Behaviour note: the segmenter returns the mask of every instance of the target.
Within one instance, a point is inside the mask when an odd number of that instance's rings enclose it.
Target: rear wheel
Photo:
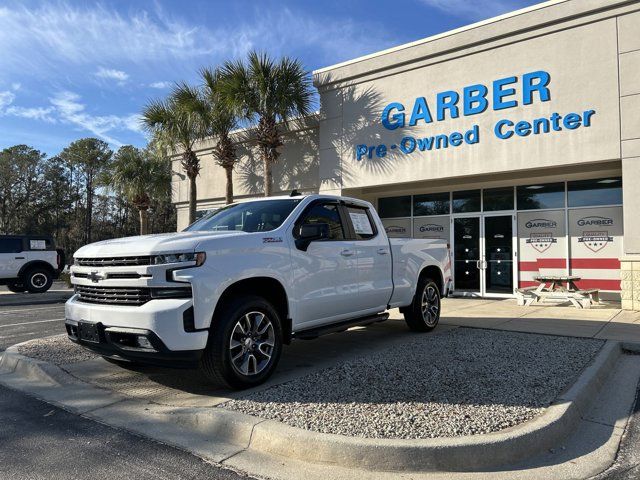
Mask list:
[[[17,293],[21,293],[26,291],[27,289],[22,283],[16,282],[12,282],[7,285],[7,288],[12,292]]]
[[[44,268],[36,267],[28,271],[24,277],[24,282],[28,291],[32,293],[44,293],[50,288],[53,282],[53,277],[50,271]]]
[[[276,368],[282,349],[282,323],[279,315],[270,303],[261,297],[250,295],[239,295],[226,302],[214,319],[210,330],[208,343],[201,361],[201,369],[210,380],[237,389],[248,388],[262,383],[268,379]]]
[[[430,278],[422,277],[419,281],[413,301],[411,305],[403,309],[405,320],[409,328],[414,331],[425,332],[433,330],[437,325],[439,321],[441,308],[441,298],[439,289],[436,283]]]

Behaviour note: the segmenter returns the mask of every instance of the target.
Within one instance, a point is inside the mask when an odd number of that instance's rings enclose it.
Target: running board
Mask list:
[[[313,339],[326,334],[341,332],[355,326],[362,326],[369,325],[373,323],[385,321],[389,318],[389,313],[383,313],[364,317],[361,317],[341,322],[308,329],[292,333],[292,338],[308,340]]]

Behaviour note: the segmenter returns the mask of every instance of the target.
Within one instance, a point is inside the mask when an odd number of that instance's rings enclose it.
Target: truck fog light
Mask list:
[[[154,350],[154,348],[146,336],[137,336],[137,341],[138,345],[140,348]]]

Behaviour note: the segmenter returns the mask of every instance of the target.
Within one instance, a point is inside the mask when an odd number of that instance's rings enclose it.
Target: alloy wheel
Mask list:
[[[440,301],[436,287],[432,284],[428,284],[424,289],[421,300],[421,310],[423,318],[427,326],[431,327],[435,326],[438,320],[438,316],[440,307]]]
[[[240,375],[248,376],[260,374],[270,363],[275,347],[275,333],[272,322],[264,313],[257,311],[252,311],[239,318],[233,328],[229,344],[232,366]]]

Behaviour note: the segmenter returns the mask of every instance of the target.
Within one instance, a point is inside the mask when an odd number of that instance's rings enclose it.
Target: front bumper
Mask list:
[[[157,365],[183,367],[195,365],[207,343],[208,331],[186,332],[184,325],[185,312],[192,307],[192,299],[164,299],[152,300],[140,306],[108,305],[84,303],[78,300],[78,295],[74,295],[65,304],[65,314],[67,330],[70,339],[102,355],[119,357]],[[79,323],[95,326],[97,337],[94,342],[78,337],[77,328]],[[145,337],[149,343],[143,342],[148,348],[141,348],[136,343],[137,337]]]

